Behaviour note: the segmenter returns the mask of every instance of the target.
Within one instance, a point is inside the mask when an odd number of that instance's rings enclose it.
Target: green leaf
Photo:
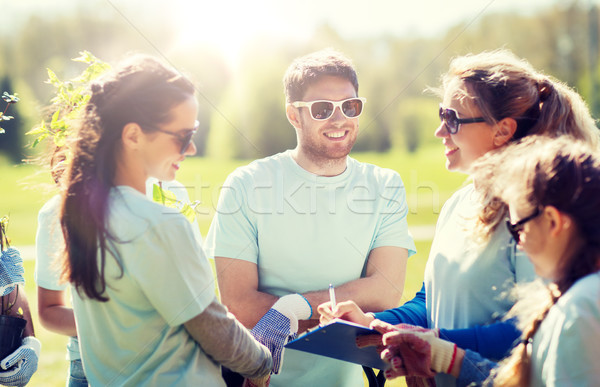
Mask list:
[[[59,119],[60,109],[59,109],[55,111],[55,112],[52,116],[50,124],[50,128],[54,130],[56,130],[59,126],[58,121],[59,123]]]
[[[71,59],[76,62],[88,63],[88,64],[93,62],[98,59],[88,51],[84,50],[79,52],[80,56],[76,58]]]
[[[153,184],[153,201],[161,204],[167,207],[177,209],[191,222],[195,221],[196,214],[195,210],[189,205],[177,199],[176,195],[172,192],[168,190],[162,188],[157,184]]]
[[[48,130],[43,126],[38,126],[25,133],[27,135],[38,135],[43,133]]]
[[[195,220],[196,214],[195,210],[190,206],[189,205],[184,203],[180,211],[190,222],[193,222]]]
[[[64,131],[60,131],[53,137],[55,145],[58,147],[61,147],[65,145],[66,143],[66,132]]]
[[[49,78],[47,82],[57,87],[61,84],[61,82],[54,72],[52,70],[48,68],[47,70]]]

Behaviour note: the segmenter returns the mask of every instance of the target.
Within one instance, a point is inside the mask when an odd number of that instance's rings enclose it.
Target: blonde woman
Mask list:
[[[507,296],[517,283],[531,281],[535,276],[532,264],[516,249],[516,244],[505,227],[498,227],[506,209],[498,202],[483,203],[476,191],[477,179],[473,179],[474,183],[461,188],[446,202],[439,216],[426,268],[423,288],[415,298],[401,307],[374,314],[364,314],[353,302],[339,303],[333,312],[327,302],[319,307],[322,323],[334,318],[342,318],[366,325],[377,319],[393,324],[406,323],[432,329],[434,334],[493,359],[500,359],[506,356],[519,338],[520,332],[511,321],[502,321],[502,317],[512,308],[515,299]],[[530,64],[503,50],[459,57],[451,62],[449,71],[444,75],[440,93],[443,99],[439,109],[441,124],[434,133],[443,142],[447,170],[471,174],[474,161],[517,140],[535,134],[553,136],[569,135],[597,145],[598,137],[596,126],[580,96],[564,85],[534,70]],[[450,375],[438,374],[435,381],[441,385],[454,385],[455,381]]]

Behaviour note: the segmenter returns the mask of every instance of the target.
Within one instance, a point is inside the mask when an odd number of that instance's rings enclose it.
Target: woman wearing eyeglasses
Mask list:
[[[475,177],[485,183],[486,190],[500,197],[509,207],[509,219],[505,224],[521,249],[525,251],[535,267],[536,273],[543,279],[519,289],[520,299],[509,314],[518,318],[523,331],[522,339],[509,358],[498,364],[483,358],[476,352],[461,349],[452,344],[413,329],[400,331],[379,322],[372,325],[384,334],[385,351],[381,354],[396,366],[385,372],[390,377],[408,375],[431,376],[431,369],[454,374],[460,386],[473,382],[482,383],[492,374],[488,381],[500,386],[600,386],[600,253],[600,227],[597,220],[600,215],[600,161],[597,150],[567,137],[557,139],[535,136],[477,163]],[[454,359],[454,365],[446,369],[441,359]]]
[[[185,157],[195,154],[196,149],[191,140],[196,128],[197,105],[192,84],[184,77],[151,57],[135,56],[91,85],[91,96],[71,147],[74,156],[67,170],[61,214],[61,221],[66,247],[63,275],[72,285],[74,310],[83,364],[88,381],[92,385],[224,385],[220,372],[220,363],[262,384],[267,383],[272,363],[269,351],[253,339],[243,326],[236,321],[215,298],[212,272],[187,218],[145,198],[146,182],[149,177],[171,182]]]
[[[477,180],[455,193],[445,204],[439,216],[435,234],[425,272],[424,286],[415,298],[398,308],[374,314],[365,314],[351,302],[338,304],[334,314],[326,303],[319,308],[324,323],[333,318],[343,318],[367,325],[376,318],[392,324],[406,323],[433,329],[436,335],[456,343],[459,347],[471,349],[491,359],[502,359],[514,344],[520,333],[511,322],[499,322],[515,301],[508,295],[517,283],[534,279],[534,271],[527,259],[518,252],[515,244],[505,227],[497,227],[506,209],[497,200],[484,204],[477,198]],[[552,136],[569,135],[594,144],[598,142],[595,124],[581,98],[565,86],[537,72],[526,62],[504,50],[459,57],[451,61],[450,70],[444,76],[440,93],[443,99],[439,112],[441,124],[434,133],[444,143],[447,169],[469,174],[473,163],[482,156],[528,135],[537,134]],[[453,385],[455,381],[448,375],[437,374],[435,381],[442,385]]]

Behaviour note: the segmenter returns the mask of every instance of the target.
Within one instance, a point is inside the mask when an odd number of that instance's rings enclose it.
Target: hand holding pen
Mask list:
[[[355,302],[351,301],[343,301],[338,304],[336,300],[335,289],[331,283],[329,286],[329,291],[330,301],[322,304],[318,306],[318,311],[320,314],[320,324],[323,325],[330,323],[334,319],[338,318],[360,324],[369,327],[370,322],[374,320],[374,316],[371,314],[365,314]]]

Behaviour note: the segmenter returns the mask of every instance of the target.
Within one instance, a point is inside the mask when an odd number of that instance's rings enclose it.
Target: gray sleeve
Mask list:
[[[498,365],[496,363],[484,358],[477,353],[470,350],[466,350],[461,369],[456,385],[459,386],[480,386],[489,378],[491,371]]]
[[[205,353],[218,363],[248,378],[259,378],[268,375],[272,368],[272,359],[269,350],[253,338],[247,329],[220,303],[214,300],[202,313],[184,324],[187,330],[203,349]]]

